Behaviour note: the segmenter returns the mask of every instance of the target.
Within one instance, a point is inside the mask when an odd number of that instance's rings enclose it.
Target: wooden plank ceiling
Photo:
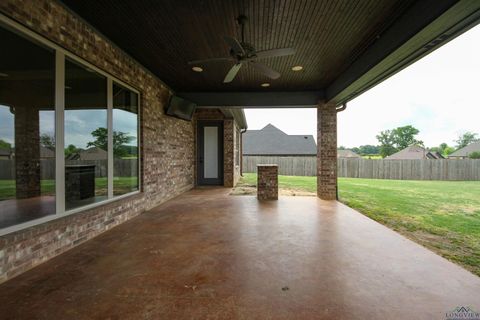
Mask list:
[[[246,0],[242,1],[224,0],[177,0],[155,1],[139,0],[133,1],[101,0],[91,1],[63,0],[65,4],[103,33],[124,50],[148,68],[174,90],[188,92],[264,91],[260,84],[264,82],[272,83],[268,91],[300,91],[325,89],[361,54],[377,39],[386,28],[412,4],[415,0],[263,0]],[[242,68],[234,82],[227,84],[221,82],[233,63],[227,62],[217,62],[202,66],[205,72],[199,73],[193,72],[187,62],[191,60],[228,56],[229,48],[223,39],[224,35],[242,37],[235,18],[241,13],[249,17],[246,27],[246,41],[259,50],[289,47],[296,48],[296,54],[292,56],[271,58],[261,61],[283,74],[278,80],[272,80],[246,67]],[[305,68],[300,72],[293,72],[290,67],[300,65]]]

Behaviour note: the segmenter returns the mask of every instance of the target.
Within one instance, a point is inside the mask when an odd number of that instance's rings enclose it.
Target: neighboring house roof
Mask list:
[[[40,146],[40,158],[55,158],[55,152],[52,150],[46,147],[42,146]]]
[[[312,135],[289,135],[285,133],[271,124],[269,124],[260,130],[248,130],[243,135],[243,154],[246,155],[316,155],[317,151],[315,140]]]
[[[451,157],[468,157],[470,153],[475,152],[480,152],[480,141],[478,141],[473,143],[472,143],[456,151],[449,155],[449,159]]]
[[[351,150],[345,149],[347,150],[337,150],[337,158],[360,158],[362,157]]]
[[[431,152],[428,150],[424,148],[419,146],[414,145],[406,148],[394,154],[385,158],[385,159],[392,160],[406,160],[427,159],[443,159],[443,156],[436,152]]]
[[[107,158],[107,152],[104,150],[97,147],[93,147],[88,149],[79,151],[80,152],[73,153],[67,156],[66,160],[106,160]]]
[[[11,155],[11,151],[10,149],[6,149],[0,148],[0,156],[9,156]]]

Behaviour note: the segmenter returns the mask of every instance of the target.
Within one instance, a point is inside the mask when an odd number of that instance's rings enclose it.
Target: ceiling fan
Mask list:
[[[230,83],[236,76],[242,66],[245,65],[253,68],[259,72],[272,79],[276,79],[280,77],[280,73],[262,63],[256,60],[267,58],[285,56],[296,54],[295,53],[295,49],[291,48],[282,48],[262,51],[258,51],[249,43],[245,42],[244,33],[245,24],[248,19],[245,15],[241,15],[236,19],[241,27],[241,41],[229,36],[225,36],[224,39],[230,47],[230,57],[224,57],[214,58],[191,61],[187,63],[191,65],[196,65],[220,61],[230,61],[235,63],[229,71],[223,81],[225,83]]]

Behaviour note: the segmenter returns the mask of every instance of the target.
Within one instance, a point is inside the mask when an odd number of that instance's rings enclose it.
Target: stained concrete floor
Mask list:
[[[284,197],[277,201],[261,202],[250,196],[229,196],[227,189],[196,189],[162,205],[0,286],[0,318],[5,319],[445,319],[445,313],[459,306],[467,306],[480,311],[480,278],[351,209],[337,202],[326,202],[313,197]]]

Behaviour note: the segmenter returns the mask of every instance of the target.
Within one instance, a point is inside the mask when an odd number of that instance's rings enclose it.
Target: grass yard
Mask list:
[[[339,200],[369,217],[389,227],[445,257],[463,266],[467,269],[480,276],[480,181],[453,182],[449,181],[416,181],[339,178]],[[279,188],[285,188],[315,194],[316,190],[316,177],[305,177],[279,176]],[[250,186],[256,184],[256,174],[246,174],[238,186]]]
[[[138,181],[136,177],[114,177],[114,195],[119,195],[131,192],[136,189],[138,185]],[[0,180],[0,201],[2,200],[11,199],[15,198],[15,180]],[[41,195],[53,195],[55,192],[55,184],[53,180],[41,180]],[[95,191],[96,195],[105,195],[107,192],[107,177],[101,178],[95,178]]]

